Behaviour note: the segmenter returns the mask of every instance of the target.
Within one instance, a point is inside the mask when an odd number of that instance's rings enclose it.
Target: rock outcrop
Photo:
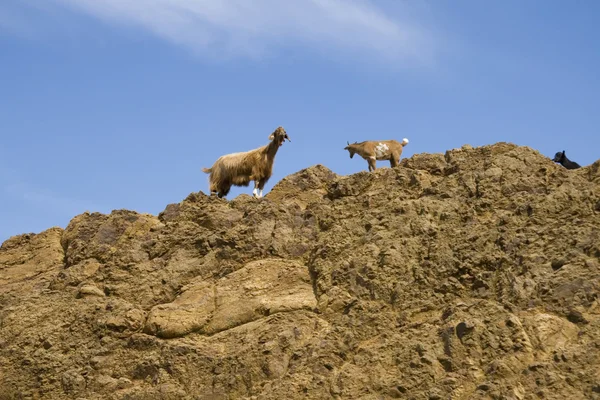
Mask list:
[[[578,170],[567,170],[530,148],[500,143],[476,148],[468,146],[441,154],[419,154],[401,161],[401,166],[340,177],[320,164],[285,178],[261,201],[244,194],[230,201],[194,193],[155,216],[122,210],[106,215],[90,212],[75,217],[66,229],[53,228],[41,233],[16,236],[3,243],[0,252],[0,399],[305,399],[600,399],[600,161]]]

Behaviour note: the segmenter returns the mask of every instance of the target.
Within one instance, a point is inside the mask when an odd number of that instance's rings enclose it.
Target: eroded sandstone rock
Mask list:
[[[306,398],[363,399],[600,399],[600,302],[599,162],[570,172],[531,148],[500,143],[481,147],[464,146],[441,154],[420,154],[401,160],[400,166],[340,177],[323,166],[313,166],[283,179],[261,201],[243,194],[229,201],[194,193],[155,216],[120,210],[110,214],[86,213],[74,218],[67,228],[13,237],[0,246],[0,398],[175,399],[302,399]]]
[[[182,289],[182,294],[171,303],[154,307],[150,313],[144,331],[162,337],[180,337],[192,332],[212,334],[228,329],[277,313],[304,309],[311,310],[317,307],[307,267],[299,263],[275,259],[266,259],[249,263],[239,270],[211,283],[205,281],[188,285]]]

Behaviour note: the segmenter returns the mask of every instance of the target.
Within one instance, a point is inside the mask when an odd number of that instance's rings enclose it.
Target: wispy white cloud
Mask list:
[[[274,49],[287,47],[292,44],[299,44],[327,51],[346,51],[380,59],[422,61],[429,61],[433,50],[433,42],[428,32],[420,26],[404,8],[406,3],[397,2],[391,17],[369,0],[50,0],[56,3],[108,21],[141,27],[164,39],[211,57],[250,57],[255,58],[270,54]]]

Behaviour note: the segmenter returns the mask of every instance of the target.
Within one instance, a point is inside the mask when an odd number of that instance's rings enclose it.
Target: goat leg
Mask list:
[[[368,162],[369,166],[369,170],[370,172],[376,170],[376,158],[374,157],[369,157]]]

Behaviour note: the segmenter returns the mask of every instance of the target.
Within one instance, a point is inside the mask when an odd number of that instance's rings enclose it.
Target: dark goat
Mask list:
[[[554,157],[553,161],[559,163],[568,169],[576,169],[582,167],[577,163],[568,159],[565,154],[565,153],[564,149],[562,152],[557,152]]]

